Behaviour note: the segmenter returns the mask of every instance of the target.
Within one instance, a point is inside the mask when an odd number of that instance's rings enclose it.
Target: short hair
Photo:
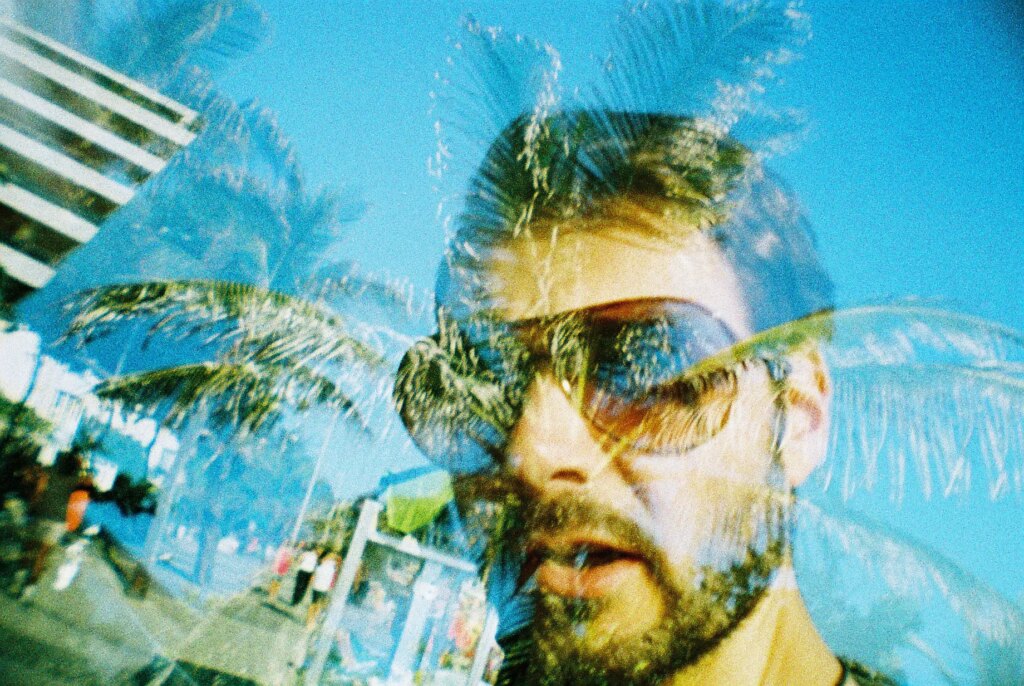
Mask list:
[[[600,110],[573,110],[539,116],[526,114],[514,119],[491,144],[470,183],[463,212],[459,215],[449,255],[438,274],[437,305],[453,310],[453,299],[473,296],[452,291],[467,285],[451,273],[473,267],[482,249],[495,246],[546,223],[600,217],[615,202],[625,199],[670,209],[687,227],[709,232],[739,276],[755,332],[834,306],[834,286],[820,263],[814,239],[804,215],[790,193],[745,146],[718,131],[706,121],[673,115]]]

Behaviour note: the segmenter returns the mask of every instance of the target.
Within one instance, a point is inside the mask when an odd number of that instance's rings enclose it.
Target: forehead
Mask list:
[[[507,319],[523,319],[553,314],[606,303],[643,298],[676,298],[697,303],[708,310],[742,337],[753,331],[738,276],[717,245],[705,232],[685,227],[664,227],[666,237],[651,237],[650,217],[635,220],[620,216],[614,219],[568,222],[508,240],[481,257],[479,278],[487,296],[487,308],[497,310]]]

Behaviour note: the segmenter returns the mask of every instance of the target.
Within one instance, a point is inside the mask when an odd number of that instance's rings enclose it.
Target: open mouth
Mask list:
[[[638,552],[611,542],[578,539],[580,540],[542,541],[530,546],[520,581],[524,582],[536,573],[538,585],[545,591],[566,597],[583,598],[597,598],[612,592],[631,575],[643,573],[646,568],[646,560]]]
[[[578,545],[570,549],[560,551],[550,550],[545,554],[546,560],[562,565],[582,569],[610,564],[619,560],[628,559],[640,560],[639,555],[630,551],[595,543]]]

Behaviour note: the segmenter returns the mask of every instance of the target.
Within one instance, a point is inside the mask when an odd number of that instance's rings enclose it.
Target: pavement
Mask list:
[[[176,650],[177,661],[249,680],[255,684],[281,686],[289,686],[295,682],[295,674],[305,654],[306,639],[305,622],[305,604],[293,608],[284,604],[270,602],[262,590],[254,589],[231,598],[194,628]]]
[[[53,587],[64,552],[54,550],[49,567],[30,597],[16,598],[0,592],[0,685],[77,686],[131,684],[244,684],[290,686],[295,683],[296,663],[304,653],[306,634],[304,627],[305,605],[294,608],[269,601],[262,589],[253,587],[224,598],[208,601],[200,611],[156,582],[143,599],[127,596],[120,578],[100,553],[96,542],[86,548],[78,574],[64,591]],[[290,596],[287,583],[280,597]]]

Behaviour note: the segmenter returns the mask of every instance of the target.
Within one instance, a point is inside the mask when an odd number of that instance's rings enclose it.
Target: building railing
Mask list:
[[[5,18],[0,18],[0,286],[0,297],[9,304],[47,283],[66,254],[93,238],[100,224],[133,197],[139,185],[163,168],[176,152],[194,140],[200,121],[196,112],[148,87],[41,34]]]

